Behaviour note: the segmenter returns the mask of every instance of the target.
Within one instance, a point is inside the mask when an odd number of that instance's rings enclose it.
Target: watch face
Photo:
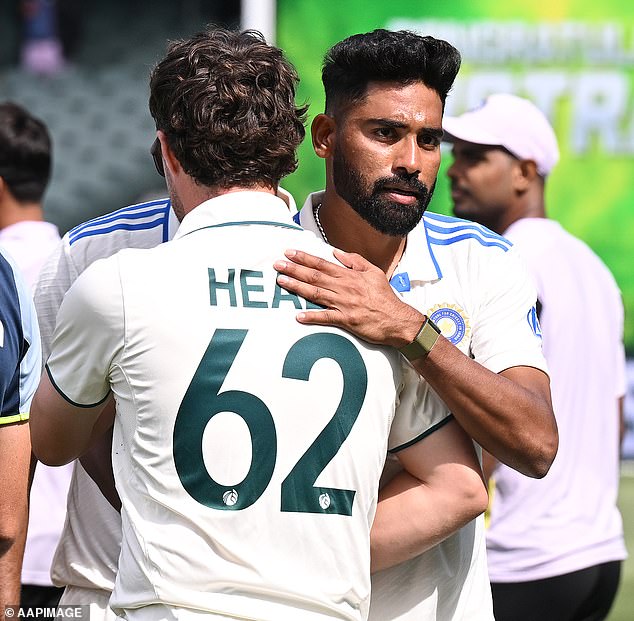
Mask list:
[[[428,317],[417,336],[415,338],[413,342],[402,348],[400,350],[407,359],[411,361],[425,356],[429,353],[439,337],[441,332],[437,325]]]

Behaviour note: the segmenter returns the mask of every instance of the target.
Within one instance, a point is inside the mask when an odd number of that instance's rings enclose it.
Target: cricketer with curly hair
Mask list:
[[[117,577],[110,604],[114,612],[130,621],[191,618],[307,621],[333,618],[361,621],[367,617],[370,589],[370,530],[376,507],[379,480],[387,449],[399,450],[399,459],[422,493],[412,495],[424,516],[439,512],[425,492],[445,462],[464,475],[455,477],[440,529],[430,528],[422,520],[410,520],[415,536],[390,556],[395,563],[420,552],[485,510],[487,498],[473,446],[459,431],[447,410],[394,349],[370,346],[339,329],[308,328],[295,321],[297,310],[310,308],[306,300],[277,286],[273,262],[286,247],[295,246],[324,257],[332,257],[332,247],[295,224],[285,203],[274,194],[281,177],[295,169],[295,151],[303,136],[304,108],[295,106],[296,73],[278,49],[267,45],[258,33],[211,30],[172,45],[152,74],[150,108],[156,121],[158,144],[153,150],[158,171],[165,175],[174,211],[182,221],[174,240],[148,250],[126,250],[90,266],[72,285],[60,307],[45,378],[37,391],[32,414],[33,449],[43,462],[57,465],[81,455],[110,421],[103,413],[111,391],[117,400],[113,440],[113,471],[122,506],[123,537]]]

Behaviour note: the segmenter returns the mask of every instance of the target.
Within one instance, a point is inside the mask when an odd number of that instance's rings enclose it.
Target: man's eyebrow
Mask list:
[[[367,124],[378,125],[384,127],[398,129],[408,128],[408,124],[402,121],[392,119],[380,118],[371,118],[367,120]],[[428,135],[432,135],[442,140],[443,135],[443,131],[442,127],[437,127],[429,126],[422,129],[420,133],[424,133]]]
[[[378,125],[389,128],[393,128],[398,129],[407,127],[407,124],[404,122],[391,119],[381,118],[371,118],[367,120],[368,124]]]
[[[429,128],[424,128],[422,132],[428,135],[432,135],[440,140],[442,140],[444,133],[443,129],[440,127],[427,127]]]

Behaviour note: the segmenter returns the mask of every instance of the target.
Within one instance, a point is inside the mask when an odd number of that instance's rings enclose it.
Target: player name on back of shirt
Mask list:
[[[277,272],[265,272],[243,268],[224,268],[217,273],[215,269],[210,267],[208,270],[209,278],[210,302],[211,306],[223,306],[227,305],[233,307],[241,306],[245,308],[289,308],[289,304],[293,305],[295,309],[320,309],[324,308],[283,289],[276,282]]]

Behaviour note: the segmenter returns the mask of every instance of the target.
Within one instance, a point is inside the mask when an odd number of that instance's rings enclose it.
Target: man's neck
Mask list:
[[[40,221],[44,220],[42,207],[40,203],[27,203],[19,204],[15,202],[10,202],[4,201],[0,206],[0,230],[17,223],[27,221]]]
[[[395,237],[383,234],[372,227],[355,212],[350,205],[333,192],[325,191],[319,213],[319,220],[326,234],[328,243],[347,252],[359,254],[378,267],[391,277],[404,251],[406,242],[406,237]]]
[[[505,212],[504,216],[497,225],[490,227],[496,232],[503,235],[512,224],[521,219],[530,218],[546,218],[544,199],[543,193],[534,193],[531,195],[525,196],[521,202]]]
[[[181,187],[178,194],[179,200],[174,201],[182,206],[182,214],[179,209],[176,214],[181,221],[187,214],[206,201],[225,195],[238,192],[261,192],[275,195],[277,189],[270,186],[262,185],[240,186],[232,186],[228,188],[222,188],[207,186],[202,186],[192,182]]]

